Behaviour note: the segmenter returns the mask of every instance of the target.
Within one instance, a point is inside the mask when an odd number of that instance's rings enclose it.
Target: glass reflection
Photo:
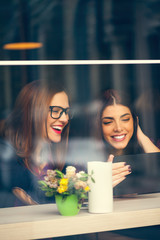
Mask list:
[[[140,1],[135,0],[130,3],[127,1],[117,1],[113,0],[107,1],[104,0],[100,1],[93,0],[79,1],[64,1],[51,0],[53,1],[31,0],[10,0],[10,1],[0,1],[0,16],[1,28],[0,32],[1,36],[0,41],[0,60],[39,60],[80,59],[159,59],[159,53],[156,48],[160,43],[159,28],[160,24],[159,15],[159,8],[160,4],[158,0]],[[16,43],[19,42],[36,42],[44,44],[41,49],[25,50],[4,50],[3,46],[8,43]]]

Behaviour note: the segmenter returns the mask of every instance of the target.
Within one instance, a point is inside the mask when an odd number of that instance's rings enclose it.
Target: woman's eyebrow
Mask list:
[[[120,118],[122,118],[126,116],[130,116],[132,114],[129,113],[127,113],[120,116]]]
[[[113,120],[113,117],[103,117],[102,120],[107,119]]]
[[[126,113],[120,116],[120,118],[122,118],[126,116],[130,116],[132,114],[128,113]],[[113,120],[115,118],[111,117],[103,117],[102,120],[109,119],[109,120]]]

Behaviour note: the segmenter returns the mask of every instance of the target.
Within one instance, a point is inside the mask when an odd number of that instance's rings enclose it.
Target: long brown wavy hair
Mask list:
[[[69,123],[67,124],[62,133],[61,142],[55,144],[50,142],[47,135],[47,119],[49,107],[51,100],[55,94],[64,91],[66,92],[61,85],[56,82],[39,81],[34,81],[28,84],[23,88],[18,96],[13,110],[6,120],[4,124],[3,136],[13,145],[16,150],[18,156],[22,158],[29,169],[33,169],[33,166],[38,166],[43,163],[48,162],[53,165],[53,167],[59,168],[61,170],[63,169],[65,162],[65,158],[64,158],[68,143],[69,127]]]

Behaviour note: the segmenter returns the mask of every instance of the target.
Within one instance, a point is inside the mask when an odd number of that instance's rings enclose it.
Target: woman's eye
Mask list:
[[[129,121],[131,119],[129,118],[124,118],[126,119],[122,119],[122,121]]]
[[[107,121],[109,122],[103,122],[104,125],[107,125],[113,122],[111,121]]]

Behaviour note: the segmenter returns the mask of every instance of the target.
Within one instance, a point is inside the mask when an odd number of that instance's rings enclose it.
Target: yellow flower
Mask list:
[[[68,179],[62,178],[60,181],[60,185],[64,186],[68,186]]]
[[[68,187],[66,186],[61,186],[59,187],[58,187],[57,191],[59,192],[57,193],[62,193],[66,191],[67,191]]]
[[[83,189],[87,192],[90,190],[89,186],[87,186]]]

